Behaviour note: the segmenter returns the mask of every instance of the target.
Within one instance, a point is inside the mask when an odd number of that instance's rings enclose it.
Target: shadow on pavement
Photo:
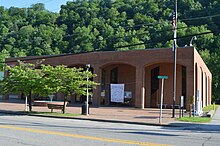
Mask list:
[[[140,134],[145,135],[158,136],[178,136],[180,135],[170,134],[162,133],[148,132],[123,132],[121,133],[132,134]]]
[[[0,110],[0,116],[5,116],[5,115],[9,116],[22,115],[27,115],[27,114],[21,111],[18,112],[18,111],[2,110]]]
[[[220,126],[219,124],[217,125],[209,123],[205,124],[191,123],[172,123],[167,126],[163,127],[163,129],[166,129],[179,130],[180,127],[183,130],[185,130],[202,133],[220,133]],[[173,127],[179,127],[177,128],[171,128]]]

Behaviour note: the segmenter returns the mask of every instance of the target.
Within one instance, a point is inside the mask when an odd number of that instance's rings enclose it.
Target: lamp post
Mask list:
[[[88,117],[89,113],[89,95],[88,86],[89,78],[88,74],[89,72],[90,64],[86,64],[87,71],[86,69],[87,76],[86,79],[87,79],[86,90],[86,94],[87,92],[86,97],[86,114]]]
[[[175,9],[173,19],[173,23],[174,39],[173,49],[174,57],[174,66],[173,70],[174,68],[173,73],[173,101],[172,114],[172,118],[175,118],[175,108],[176,92],[176,74],[177,58],[177,0],[175,0],[175,4],[174,9]]]
[[[197,40],[197,37],[195,36],[193,36],[190,41],[190,46],[193,46],[192,42],[193,44],[193,40]]]

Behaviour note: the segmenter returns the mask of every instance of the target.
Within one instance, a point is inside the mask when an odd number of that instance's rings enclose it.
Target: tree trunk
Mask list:
[[[28,98],[29,110],[31,113],[32,109],[32,102],[31,99],[32,101],[31,96],[32,94],[30,90]]]
[[[67,109],[65,109],[66,105],[65,107],[66,103],[66,100],[67,96],[65,94],[64,101],[63,110],[63,114],[65,114],[65,110]]]
[[[192,113],[192,104],[189,104],[189,117],[191,117]],[[194,111],[193,110],[193,112],[194,112]]]

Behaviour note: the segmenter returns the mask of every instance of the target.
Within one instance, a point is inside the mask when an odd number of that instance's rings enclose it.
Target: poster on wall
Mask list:
[[[199,90],[197,90],[197,95],[196,108],[196,115],[200,116],[200,114],[201,116],[203,112],[202,109],[202,105],[201,94]]]
[[[124,101],[124,84],[110,84],[111,94],[111,102],[119,102],[123,103]]]
[[[128,99],[132,98],[132,92],[130,91],[125,91],[124,94],[125,99],[126,98],[130,98]]]

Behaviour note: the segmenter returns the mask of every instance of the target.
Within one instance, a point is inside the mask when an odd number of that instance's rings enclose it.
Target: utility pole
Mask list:
[[[89,78],[88,76],[89,72],[90,64],[88,64],[86,65],[87,71],[86,69],[87,78],[86,76],[87,81],[86,88],[86,94],[87,92],[86,97],[86,115],[89,116],[89,90],[88,92],[89,88],[88,90],[89,86],[88,88]]]
[[[174,66],[173,70],[174,68],[173,73],[173,101],[172,118],[175,118],[175,108],[176,92],[176,74],[177,58],[177,0],[175,0],[174,13],[173,18],[173,22],[172,26],[173,24],[174,38],[173,50],[174,56]]]

